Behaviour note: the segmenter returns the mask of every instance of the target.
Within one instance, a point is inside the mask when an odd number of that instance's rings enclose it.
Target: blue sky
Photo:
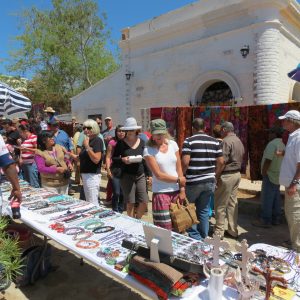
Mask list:
[[[107,26],[111,31],[111,37],[117,45],[117,42],[120,38],[121,34],[120,32],[122,28],[129,27],[165,13],[191,3],[196,2],[196,0],[97,0],[100,10],[106,12],[107,16]],[[9,51],[16,49],[19,45],[14,42],[14,37],[23,31],[18,29],[18,19],[15,15],[24,9],[32,7],[33,5],[41,9],[47,9],[51,8],[51,0],[3,0],[1,3],[1,11],[0,26],[1,30],[0,37],[0,74],[7,74],[9,75],[5,68],[5,60],[9,58]],[[113,51],[115,50],[114,46],[108,45],[109,48]]]

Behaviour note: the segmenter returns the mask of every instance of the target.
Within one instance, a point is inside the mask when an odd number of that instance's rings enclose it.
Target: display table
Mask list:
[[[124,272],[116,269],[114,265],[124,263],[130,251],[121,246],[122,240],[126,239],[145,244],[143,225],[155,226],[152,224],[131,218],[125,215],[113,212],[103,207],[95,207],[91,204],[71,197],[66,195],[51,195],[46,191],[42,189],[34,189],[23,186],[22,191],[24,199],[21,209],[21,219],[26,225],[48,238],[58,243],[78,256],[88,261],[101,270],[108,273],[152,299],[158,299],[156,294],[150,289],[140,283],[131,276]],[[174,254],[179,256],[187,253],[192,246],[202,248],[204,243],[198,242],[188,237],[174,233],[172,233],[172,239]],[[168,299],[208,299],[207,286],[207,280],[203,280],[199,285],[188,288],[181,297],[171,297]],[[270,251],[273,256],[275,252],[281,257],[286,256],[288,252],[284,250],[279,251],[278,248],[267,245],[258,244],[251,247],[252,250],[264,248],[266,251]],[[238,299],[238,291],[224,285],[223,294],[223,299]],[[9,195],[9,191],[3,193],[4,206],[10,211],[7,205],[7,199]],[[106,250],[116,254],[113,259],[105,257]],[[287,274],[287,279],[291,279],[296,273]],[[64,229],[62,231],[57,224],[63,224]],[[83,232],[74,233],[81,228],[85,228]],[[88,232],[90,234],[86,238],[82,238],[81,233],[84,237]],[[72,217],[75,212],[78,219]],[[100,232],[107,229],[111,230],[106,232]],[[48,202],[47,207],[44,201]]]

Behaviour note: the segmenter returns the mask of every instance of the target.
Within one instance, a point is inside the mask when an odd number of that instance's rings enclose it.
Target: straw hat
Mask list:
[[[44,112],[49,113],[55,113],[56,111],[51,107],[47,107],[44,111]]]

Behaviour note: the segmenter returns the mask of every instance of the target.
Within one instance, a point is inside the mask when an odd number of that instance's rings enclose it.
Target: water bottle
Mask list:
[[[11,207],[12,215],[13,219],[19,219],[21,218],[20,207],[20,203],[16,198],[12,197],[11,201],[10,205],[11,203]]]

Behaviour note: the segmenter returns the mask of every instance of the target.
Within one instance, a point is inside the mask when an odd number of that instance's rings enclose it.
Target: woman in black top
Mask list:
[[[98,198],[101,176],[101,169],[103,148],[103,144],[102,139],[98,137],[100,130],[97,122],[91,119],[88,119],[83,123],[83,127],[85,138],[83,142],[83,146],[82,150],[79,155],[80,161],[80,171],[82,178],[84,191],[86,200],[98,206],[99,205]]]
[[[133,117],[126,119],[125,124],[121,129],[126,132],[125,138],[117,143],[114,153],[113,162],[117,162],[121,163],[122,169],[122,174],[120,180],[121,187],[123,192],[124,199],[127,204],[127,215],[133,217],[140,219],[146,210],[148,201],[149,200],[147,192],[145,172],[149,172],[142,157],[145,144],[138,136],[139,130],[142,126],[138,126],[136,121]],[[135,213],[135,203],[139,204]]]

